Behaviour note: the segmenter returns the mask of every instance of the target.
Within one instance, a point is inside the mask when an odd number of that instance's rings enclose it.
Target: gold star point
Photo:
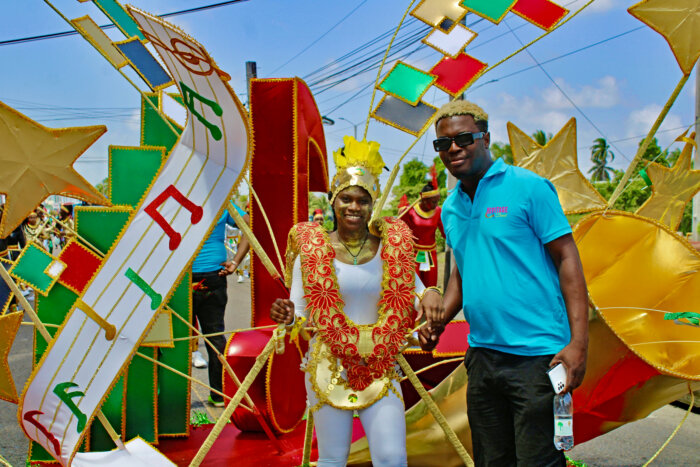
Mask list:
[[[629,13],[663,36],[668,43],[683,73],[687,76],[691,71],[700,54],[700,0],[644,0],[627,9]]]
[[[669,168],[657,163],[650,163],[646,169],[648,176],[653,183],[652,188],[653,192],[651,197],[637,210],[636,214],[657,220],[674,230],[680,225],[686,204],[700,189],[700,170],[692,170],[691,160],[693,145],[692,139],[694,135],[689,138],[684,138],[687,142],[674,166]]]
[[[23,315],[22,311],[0,315],[0,399],[13,403],[18,403],[18,397],[8,362],[9,353],[22,320]]]
[[[560,202],[565,213],[569,214],[586,212],[605,207],[606,201],[580,171],[578,165],[576,143],[576,118],[571,118],[557,134],[548,142],[543,147],[511,122],[506,123],[515,165],[528,169],[549,180],[556,187]]]
[[[89,182],[76,172],[71,164],[107,130],[104,125],[55,129],[48,128],[34,121],[0,101],[0,141],[2,145],[0,152],[0,165],[4,168],[0,173],[0,192],[7,196],[0,225],[0,237],[4,237],[21,223],[23,219],[47,197],[51,195],[63,195],[99,204],[110,204]]]

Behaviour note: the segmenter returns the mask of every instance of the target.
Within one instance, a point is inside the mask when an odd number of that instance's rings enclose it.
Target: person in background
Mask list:
[[[322,226],[323,225],[325,220],[324,218],[324,214],[322,209],[315,209],[312,217],[312,221]]]
[[[234,272],[243,258],[249,251],[249,242],[243,235],[236,254],[232,261],[227,261],[226,243],[226,225],[236,226],[235,222],[228,212],[224,211],[211,233],[202,246],[192,265],[192,282],[193,286],[192,297],[193,318],[199,323],[203,335],[221,333],[225,330],[224,317],[227,300],[227,282],[226,277]],[[223,334],[207,337],[213,346],[206,344],[208,359],[208,364],[202,357],[199,351],[195,350],[192,357],[194,366],[201,368],[208,366],[209,385],[214,390],[210,392],[208,401],[212,406],[220,407],[224,405],[223,397],[215,391],[222,392],[222,365],[217,355],[224,354],[226,339]],[[243,211],[235,207],[247,224],[250,217]]]
[[[470,324],[469,345],[465,360],[468,375],[467,406],[476,466],[566,466],[565,455],[554,447],[553,390],[546,371],[561,362],[567,370],[567,384],[561,393],[573,390],[581,384],[585,373],[588,341],[588,295],[579,254],[553,185],[547,180],[526,169],[507,165],[502,159],[492,160],[489,149],[488,115],[478,105],[457,99],[443,106],[436,114],[436,136],[434,146],[446,168],[460,181],[443,204],[442,216],[447,242],[454,252],[455,262],[444,297],[444,309],[435,314],[429,309],[426,314],[431,337],[419,336],[424,348],[436,345],[433,339],[462,308]]]
[[[426,287],[436,286],[438,278],[438,269],[436,235],[438,228],[444,237],[443,225],[441,219],[441,209],[438,204],[440,200],[440,194],[435,166],[433,165],[430,170],[431,181],[424,186],[420,195],[421,201],[416,205],[399,210],[399,216],[411,229],[416,240],[414,246],[416,271]]]

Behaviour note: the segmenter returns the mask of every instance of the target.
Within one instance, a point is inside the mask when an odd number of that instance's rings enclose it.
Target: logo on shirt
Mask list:
[[[504,207],[495,207],[487,208],[485,216],[487,218],[502,217],[506,217],[508,212],[508,207],[506,206],[502,206]]]

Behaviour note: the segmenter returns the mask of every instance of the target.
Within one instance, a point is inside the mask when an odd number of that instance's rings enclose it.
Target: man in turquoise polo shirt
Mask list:
[[[235,222],[228,212],[224,211],[201,248],[192,265],[192,304],[193,314],[199,324],[202,334],[212,334],[221,333],[225,330],[224,317],[227,300],[227,281],[226,277],[234,272],[249,249],[249,244],[245,236],[242,236],[237,253],[233,260],[227,262],[227,254],[225,244],[226,238],[226,225],[236,226]],[[211,345],[206,345],[209,360],[208,365],[209,385],[217,392],[210,391],[208,402],[217,407],[224,407],[223,397],[216,392],[222,393],[222,364],[218,358],[219,354],[224,355],[226,339],[222,334],[207,337]],[[248,224],[249,216],[242,210],[234,205],[234,207]]]
[[[434,339],[427,346],[433,345],[443,326],[462,309],[470,324],[469,349],[465,358],[468,375],[467,402],[476,466],[565,466],[565,457],[553,444],[553,390],[545,371],[561,361],[567,369],[567,392],[579,386],[584,376],[588,341],[588,305],[586,285],[577,248],[553,186],[549,181],[525,169],[507,165],[501,160],[492,161],[489,149],[488,116],[481,108],[467,101],[454,101],[443,106],[437,113],[435,148],[447,169],[460,181],[442,206],[442,219],[448,243],[454,251],[456,261],[444,297],[444,311],[437,316],[426,316]]]

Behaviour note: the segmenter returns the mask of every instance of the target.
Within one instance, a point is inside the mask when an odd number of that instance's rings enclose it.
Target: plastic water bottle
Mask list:
[[[573,407],[572,398],[569,392],[564,394],[555,394],[553,402],[554,410],[554,445],[559,450],[568,450],[572,449],[574,445],[573,428]]]

